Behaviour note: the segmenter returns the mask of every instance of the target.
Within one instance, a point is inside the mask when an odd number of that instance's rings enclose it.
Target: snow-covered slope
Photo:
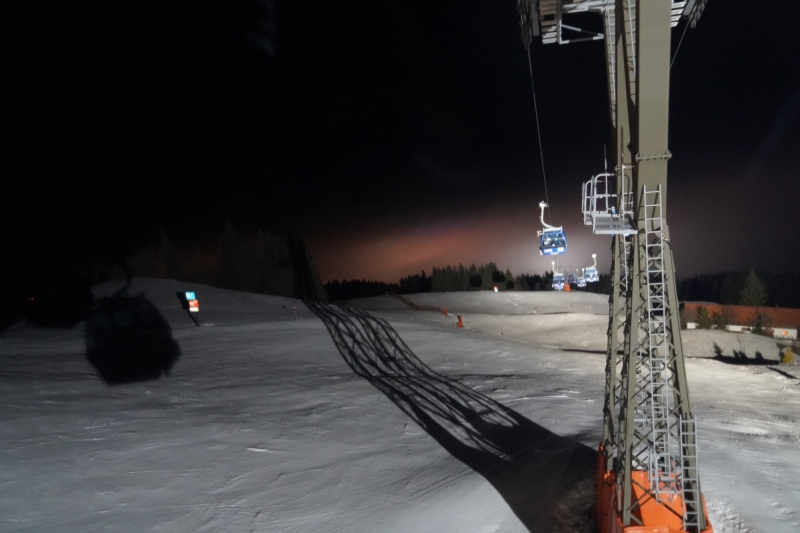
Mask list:
[[[268,322],[295,320],[295,311],[298,319],[313,317],[301,302],[295,299],[229,290],[197,284],[161,279],[135,278],[126,293],[133,295],[142,294],[157,307],[173,329],[192,328],[196,326],[181,305],[177,294],[192,290],[198,299],[201,311],[198,316],[202,325],[213,326],[237,325]],[[126,286],[125,282],[109,282],[92,287],[96,299],[113,295]]]
[[[608,316],[608,295],[579,292],[535,291],[527,292],[505,291],[498,292],[484,291],[465,292],[426,293],[402,295],[402,298],[420,306],[427,306],[449,309],[450,314],[463,314],[525,315],[563,313],[586,313]],[[377,297],[345,301],[340,304],[376,311],[408,310],[409,306],[404,304],[400,299],[390,296]]]
[[[330,306],[311,311],[297,301],[161,280],[136,280],[129,292],[142,293],[162,313],[181,352],[168,377],[116,386],[106,386],[86,359],[86,340],[82,326],[72,330],[9,329],[0,335],[0,531],[114,531],[439,532],[590,531],[594,460],[601,424],[604,354],[605,312],[593,309],[605,301],[581,303],[580,314],[557,314],[576,301],[511,301],[515,293],[473,293],[466,295],[423,295],[464,314],[466,329],[455,329],[455,317],[414,310],[389,298],[355,304],[384,309],[367,315]],[[799,380],[765,366],[733,365],[709,359],[689,359],[687,366],[699,427],[701,476],[716,532],[761,531],[766,533],[795,531],[800,527]],[[174,292],[194,289],[201,303],[200,328],[182,310]],[[96,295],[112,294],[118,286],[97,286]]]

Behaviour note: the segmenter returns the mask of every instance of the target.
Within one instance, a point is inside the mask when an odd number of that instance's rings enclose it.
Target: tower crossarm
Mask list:
[[[541,37],[543,43],[548,44],[554,43],[563,44],[574,42],[598,40],[610,37],[610,42],[614,41],[613,27],[609,27],[608,22],[613,19],[613,11],[617,0],[517,0],[523,42],[528,46],[534,37]],[[671,0],[671,27],[676,26],[681,18],[686,18],[693,28],[699,19],[708,0]],[[589,28],[573,15],[590,12],[606,15],[603,28]],[[611,17],[607,17],[610,11]]]

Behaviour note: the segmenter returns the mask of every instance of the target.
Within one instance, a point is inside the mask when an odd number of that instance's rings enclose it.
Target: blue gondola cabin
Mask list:
[[[541,232],[540,239],[540,253],[543,255],[556,255],[565,254],[567,247],[567,243],[565,235],[562,230],[555,230],[547,231],[548,230]]]
[[[595,282],[599,282],[599,275],[596,268],[589,267],[585,271],[584,276],[587,282],[591,283]]]

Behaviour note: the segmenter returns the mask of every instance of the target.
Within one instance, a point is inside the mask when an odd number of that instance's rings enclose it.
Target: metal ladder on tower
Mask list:
[[[688,532],[700,532],[700,515],[702,509],[699,477],[697,471],[696,430],[695,417],[691,416],[686,418],[680,417],[681,465],[682,496],[684,529]]]
[[[612,3],[608,3],[603,12],[604,27],[606,54],[606,60],[607,76],[609,87],[610,109],[612,120],[616,118],[616,107],[617,89],[616,85],[617,77],[616,36],[617,38],[615,5]]]
[[[652,493],[661,500],[673,501],[676,496],[681,497],[684,530],[688,532],[699,531],[702,508],[696,456],[696,433],[694,417],[675,416],[674,407],[675,392],[671,383],[670,339],[668,335],[664,246],[662,208],[662,192],[660,186],[654,191],[644,190],[647,292],[648,297],[647,310],[648,366],[651,392],[650,402],[650,412],[652,428],[652,445],[649,467]]]
[[[671,418],[674,393],[670,383],[669,352],[667,333],[666,296],[663,239],[662,231],[663,227],[661,188],[659,184],[658,189],[649,191],[645,187],[643,193],[645,254],[647,283],[646,328],[647,341],[640,346],[640,357],[646,357],[649,376],[649,424],[652,437],[649,458],[649,478],[653,494],[662,501],[671,501],[682,492],[679,481],[680,447],[671,433]]]

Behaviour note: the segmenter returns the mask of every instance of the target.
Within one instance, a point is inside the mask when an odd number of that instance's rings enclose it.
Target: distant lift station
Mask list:
[[[540,255],[558,255],[566,253],[567,245],[566,237],[563,231],[562,227],[554,227],[544,222],[544,211],[547,206],[546,202],[542,201],[539,205],[541,209],[540,221],[544,229],[537,232],[540,239]]]
[[[692,412],[683,353],[673,259],[666,213],[669,98],[671,55],[671,29],[683,19],[694,28],[708,0],[517,0],[523,44],[529,49],[534,36],[546,43],[603,41],[605,53],[612,143],[615,159],[614,171],[600,173],[583,185],[582,210],[584,221],[595,233],[612,235],[612,261],[603,430],[598,456],[596,516],[600,533],[711,533],[697,465],[695,418]],[[602,21],[602,32],[579,27],[587,20],[575,14],[596,13]],[[587,282],[596,275],[596,265],[584,272]],[[556,253],[541,241],[542,253]]]

